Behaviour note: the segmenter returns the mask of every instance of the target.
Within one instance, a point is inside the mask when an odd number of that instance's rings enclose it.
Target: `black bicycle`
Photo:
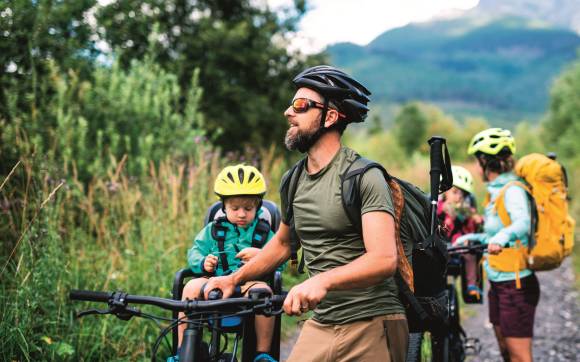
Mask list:
[[[281,314],[285,295],[271,295],[267,289],[255,289],[250,292],[249,297],[241,297],[221,299],[221,291],[217,290],[211,291],[207,301],[190,300],[182,301],[150,296],[132,295],[120,291],[114,292],[104,292],[77,290],[71,291],[69,295],[70,300],[100,302],[107,303],[109,308],[105,310],[92,309],[79,312],[77,317],[82,317],[93,314],[100,315],[112,314],[123,320],[128,320],[134,317],[142,317],[158,321],[170,322],[168,326],[162,329],[153,346],[151,360],[155,362],[158,349],[164,338],[179,324],[187,324],[179,354],[179,362],[216,362],[237,361],[236,356],[238,348],[238,336],[236,335],[232,351],[228,352],[227,337],[224,347],[220,347],[222,338],[221,321],[233,317],[242,317],[257,314],[272,316]],[[185,317],[179,319],[162,317],[145,313],[134,307],[130,304],[152,305],[175,312],[184,312]],[[203,342],[203,333],[206,326],[211,332],[211,339],[209,343]]]
[[[479,261],[487,246],[480,244],[470,244],[459,246],[448,246],[448,252],[449,258],[447,270],[446,304],[448,316],[448,324],[440,329],[442,332],[430,334],[429,338],[426,338],[424,333],[410,333],[407,362],[429,361],[442,362],[463,362],[467,355],[477,355],[480,350],[479,339],[468,337],[461,324],[459,294],[456,287],[457,279],[461,280],[464,301],[470,300],[467,295],[464,274],[465,263],[461,255],[466,254],[475,254]],[[467,303],[474,303],[473,300]]]

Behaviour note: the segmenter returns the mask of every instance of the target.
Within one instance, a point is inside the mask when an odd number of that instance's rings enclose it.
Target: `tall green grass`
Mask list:
[[[136,319],[125,323],[112,317],[86,317],[77,321],[73,316],[76,310],[103,306],[68,301],[68,292],[72,289],[103,290],[123,290],[130,293],[169,297],[175,272],[186,265],[186,252],[202,225],[206,209],[216,199],[212,191],[213,179],[224,164],[231,162],[206,149],[199,152],[199,157],[187,163],[167,160],[157,166],[150,164],[148,172],[137,179],[124,172],[128,159],[113,160],[106,177],[96,178],[85,184],[74,178],[54,180],[41,160],[22,160],[1,191],[10,195],[12,202],[2,215],[2,223],[18,236],[11,240],[3,240],[4,250],[1,255],[1,282],[0,354],[10,360],[34,361],[41,360],[137,360],[150,357],[150,348],[159,330],[149,321]],[[261,167],[272,186],[268,197],[277,201],[277,186],[286,164],[270,150],[261,155]],[[170,316],[158,309],[144,307],[147,312]]]

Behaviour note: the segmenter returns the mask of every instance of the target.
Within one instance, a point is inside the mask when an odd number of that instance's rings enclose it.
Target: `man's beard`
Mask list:
[[[318,140],[323,133],[324,133],[325,129],[321,127],[317,127],[317,125],[315,122],[315,126],[305,131],[301,131],[297,129],[295,134],[291,133],[293,126],[288,130],[285,137],[285,145],[287,149],[292,151],[297,150],[303,153],[308,151]]]

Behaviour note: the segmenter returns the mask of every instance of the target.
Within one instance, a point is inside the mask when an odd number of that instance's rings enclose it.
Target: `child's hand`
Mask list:
[[[203,266],[205,271],[209,273],[213,273],[215,270],[217,266],[218,262],[218,258],[215,256],[211,254],[210,254],[205,257],[204,264]]]
[[[260,252],[259,248],[252,247],[248,247],[240,251],[236,256],[236,258],[240,259],[244,262],[247,262],[255,256]]]

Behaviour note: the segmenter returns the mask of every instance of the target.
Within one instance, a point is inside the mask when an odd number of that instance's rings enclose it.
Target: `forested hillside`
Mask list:
[[[412,100],[421,100],[435,103],[455,116],[478,115],[493,119],[495,123],[512,126],[523,119],[537,121],[546,109],[548,96],[547,90],[554,78],[575,56],[580,43],[580,36],[569,30],[557,28],[535,21],[509,16],[498,19],[468,16],[449,20],[410,25],[385,32],[365,47],[352,44],[338,44],[327,48],[333,63],[350,71],[369,85],[374,94],[374,106],[378,104],[379,114],[382,118],[390,118],[389,106]]]

